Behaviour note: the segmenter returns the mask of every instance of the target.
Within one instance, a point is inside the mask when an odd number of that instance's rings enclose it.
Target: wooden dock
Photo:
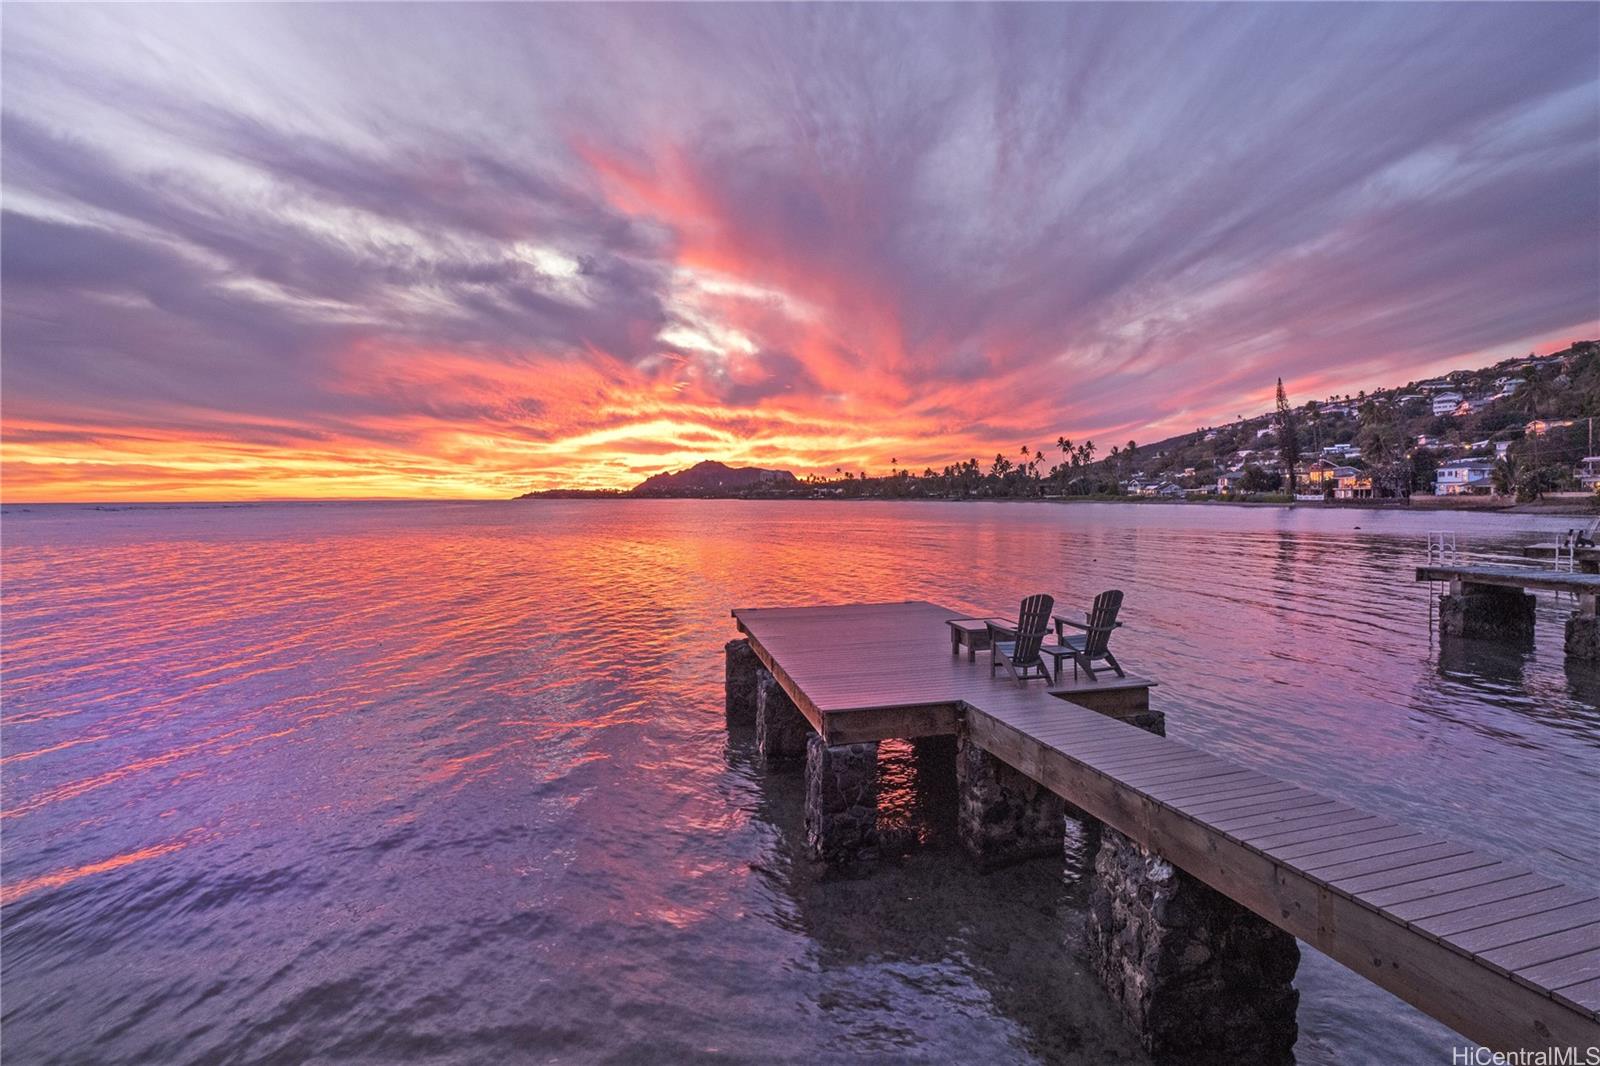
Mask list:
[[[1535,599],[1532,590],[1572,594],[1577,604],[1565,623],[1564,650],[1569,660],[1600,662],[1600,619],[1597,615],[1597,603],[1600,599],[1600,574],[1578,573],[1509,566],[1440,564],[1418,566],[1416,581],[1447,582],[1450,590],[1440,599],[1440,629],[1444,635],[1531,642],[1535,626]]]
[[[827,744],[952,733],[959,723],[981,748],[1243,906],[1483,1045],[1502,1050],[1600,1044],[1600,890],[1562,885],[1519,866],[1140,729],[1080,705],[1148,691],[1147,678],[1061,686],[1066,692],[990,678],[987,656],[951,655],[946,620],[963,615],[930,602],[739,610],[732,612],[755,654]]]
[[[1600,546],[1586,545],[1578,545],[1571,551],[1571,557],[1581,572],[1592,573],[1600,573]],[[1522,553],[1525,558],[1554,561],[1564,556],[1567,552],[1556,542],[1545,542],[1523,546]]]
[[[1416,580],[1449,582],[1453,585],[1496,587],[1526,590],[1564,592],[1591,599],[1587,609],[1593,614],[1593,598],[1600,594],[1600,574],[1594,574],[1536,569],[1530,567],[1430,564],[1416,567]]]

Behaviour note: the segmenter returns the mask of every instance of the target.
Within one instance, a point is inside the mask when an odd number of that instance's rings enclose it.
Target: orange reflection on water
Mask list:
[[[82,878],[119,869],[147,860],[167,855],[187,847],[194,834],[190,833],[187,837],[121,854],[114,857],[29,878],[13,883],[0,885],[0,906],[8,905],[40,890],[57,888]]]

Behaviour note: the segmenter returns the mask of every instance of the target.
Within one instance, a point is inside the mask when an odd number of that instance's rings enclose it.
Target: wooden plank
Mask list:
[[[1600,948],[1590,947],[1580,953],[1563,957],[1518,972],[1514,975],[1517,980],[1538,989],[1551,988],[1564,988],[1600,977]]]
[[[1530,874],[1531,885],[1511,894],[1501,893],[1501,898],[1437,915],[1413,920],[1409,924],[1432,935],[1449,937],[1576,903],[1583,903],[1595,898],[1593,892],[1550,883]]]
[[[1350,893],[1363,895],[1371,890],[1425,881],[1440,875],[1460,872],[1495,865],[1497,860],[1469,851],[1451,856],[1444,856],[1431,860],[1363,874],[1349,874],[1333,879],[1329,883]]]
[[[1349,820],[1344,820],[1292,830],[1263,834],[1254,837],[1244,836],[1240,838],[1254,848],[1270,854],[1277,854],[1276,849],[1293,845],[1315,841],[1334,842],[1370,831],[1402,827],[1391,820],[1377,816],[1368,816]]]
[[[1337,834],[1274,845],[1257,842],[1255,846],[1281,861],[1294,861],[1300,868],[1311,869],[1350,859],[1364,858],[1385,854],[1390,850],[1399,850],[1391,846],[1401,840],[1425,840],[1430,843],[1442,842],[1438,838],[1426,836],[1409,827],[1392,824],[1360,827]]]
[[[1227,768],[1218,759],[1203,753],[1175,747],[1158,755],[1146,755],[1142,758],[1093,756],[1087,756],[1084,760],[1091,763],[1098,769],[1132,783],[1138,775],[1148,776],[1181,767]]]
[[[1364,821],[1373,817],[1370,813],[1329,801],[1335,809],[1331,811],[1324,811],[1284,821],[1276,821],[1265,824],[1229,831],[1230,835],[1260,851],[1259,841],[1294,832],[1347,825]]]
[[[1568,1003],[1580,1010],[1588,1011],[1600,1016],[1600,978],[1595,978],[1557,989],[1554,994],[1557,999]]]
[[[1588,924],[1577,929],[1548,934],[1495,949],[1477,952],[1478,957],[1490,965],[1509,973],[1518,973],[1531,967],[1561,959],[1592,949],[1600,949],[1600,922]]]
[[[1252,790],[1258,791],[1277,784],[1277,780],[1255,772],[1234,767],[1232,771],[1223,778],[1194,783],[1171,783],[1146,789],[1147,793],[1161,801],[1170,803],[1205,797],[1222,797],[1246,793]]]
[[[1197,784],[1231,775],[1232,768],[1216,759],[1211,759],[1143,770],[1136,774],[1116,775],[1129,785],[1137,788],[1148,795],[1153,788],[1180,782]],[[1182,806],[1170,802],[1168,806]]]
[[[1329,883],[1343,884],[1351,878],[1364,877],[1378,877],[1392,871],[1399,871],[1436,861],[1446,861],[1465,856],[1471,856],[1489,861],[1486,857],[1476,855],[1466,846],[1433,838],[1423,838],[1418,840],[1398,842],[1400,846],[1374,856],[1327,864],[1304,867],[1310,875]]]
[[[956,705],[947,703],[882,711],[831,712],[823,715],[822,735],[829,744],[836,745],[897,738],[912,738],[956,733],[959,715]]]
[[[1474,907],[1524,895],[1551,887],[1556,887],[1556,883],[1509,864],[1503,864],[1503,871],[1499,877],[1470,887],[1460,887],[1399,902],[1377,901],[1386,909],[1405,920],[1415,922],[1459,914]],[[1384,893],[1372,893],[1370,897],[1375,900]]]
[[[1578,930],[1585,926],[1600,923],[1600,901],[1592,900],[1553,906],[1549,909],[1464,931],[1447,938],[1457,947],[1476,953],[1483,953],[1534,939]]]
[[[1124,744],[1100,747],[1080,746],[1074,750],[1082,756],[1095,758],[1096,765],[1110,771],[1134,770],[1143,765],[1195,757],[1203,754],[1192,748],[1163,739],[1125,724],[1121,727],[1129,733],[1143,733],[1143,738]],[[1124,739],[1119,735],[1118,740]]]
[[[1219,799],[1207,799],[1172,805],[1190,816],[1203,817],[1209,821],[1215,818],[1220,825],[1224,820],[1250,815],[1290,810],[1325,802],[1325,798],[1293,785],[1283,784],[1278,790],[1253,796]]]
[[[1417,881],[1408,881],[1381,889],[1366,889],[1361,894],[1362,900],[1374,906],[1386,908],[1411,901],[1500,881],[1508,877],[1525,873],[1525,869],[1501,861],[1483,866],[1474,866]]]
[[[1273,826],[1286,826],[1311,817],[1337,812],[1358,815],[1366,813],[1337,801],[1325,799],[1318,803],[1241,816],[1208,819],[1219,830],[1228,834],[1260,827]]]
[[[1409,830],[1405,835],[1395,836],[1392,829],[1379,832],[1392,834],[1386,838],[1341,848],[1336,847],[1295,859],[1295,866],[1313,874],[1352,872],[1360,864],[1366,864],[1366,870],[1372,870],[1403,864],[1404,860],[1413,860],[1417,853],[1428,850],[1436,857],[1467,851],[1464,846],[1445,841],[1436,836]],[[1448,847],[1460,850],[1456,852],[1448,852],[1439,850]],[[1320,843],[1298,847],[1320,847]]]

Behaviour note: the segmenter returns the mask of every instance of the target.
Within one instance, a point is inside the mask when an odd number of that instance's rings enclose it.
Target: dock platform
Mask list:
[[[1571,559],[1582,573],[1600,573],[1600,546],[1588,545],[1578,545],[1570,550]],[[1553,541],[1527,545],[1522,548],[1522,553],[1525,558],[1554,561],[1558,560],[1569,553],[1558,543]]]
[[[1133,677],[1050,687],[991,677],[986,655],[952,654],[947,622],[963,612],[920,602],[734,610],[753,652],[827,746],[959,732],[991,755],[1283,931],[1313,946],[1466,1036],[1498,1050],[1600,1045],[1600,890],[1564,885],[1509,862],[1117,720],[1147,702],[1151,680]],[[1545,575],[1566,588],[1576,579],[1593,599],[1600,575]],[[1493,581],[1496,576],[1476,568],[1469,580]],[[1106,714],[1090,708],[1105,700]]]
[[[1600,574],[1593,574],[1537,569],[1530,567],[1430,564],[1417,567],[1416,581],[1441,581],[1459,585],[1491,586],[1527,590],[1567,592],[1582,597],[1600,595]]]
[[[1597,603],[1600,599],[1600,573],[1579,573],[1510,566],[1439,564],[1417,566],[1416,581],[1447,582],[1450,590],[1440,599],[1440,625],[1444,635],[1529,642],[1534,636],[1535,599],[1530,592],[1543,591],[1574,595],[1577,606],[1566,621],[1564,647],[1569,660],[1600,661],[1600,621],[1597,617]]]

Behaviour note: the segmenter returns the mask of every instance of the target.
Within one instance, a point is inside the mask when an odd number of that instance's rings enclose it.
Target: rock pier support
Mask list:
[[[805,776],[805,835],[809,857],[837,866],[858,858],[877,844],[878,786],[878,744],[874,742],[829,745],[814,731],[807,738]]]
[[[1441,633],[1451,636],[1519,642],[1530,642],[1533,637],[1537,597],[1516,588],[1453,582],[1449,592],[1441,596],[1439,605]]]
[[[956,735],[956,775],[958,798],[958,835],[961,843],[982,869],[991,869],[1032,858],[1062,854],[1065,803],[1058,795],[978,746],[963,728]]]
[[[1087,839],[1099,838],[1090,890],[1089,939],[1097,975],[1148,1053],[1157,1058],[1199,1063],[1290,1063],[1296,1038],[1298,994],[1292,983],[1300,958],[1296,939],[1112,828],[1083,815]],[[1123,719],[1156,735],[1165,735],[1165,714],[1148,710]]]
[[[1297,940],[1110,827],[1103,827],[1090,897],[1089,934],[1098,976],[1148,1053],[1156,1058],[1198,1063],[1291,1063],[1296,1039],[1298,994],[1292,983],[1300,959]]]
[[[756,688],[756,748],[768,762],[796,759],[806,756],[807,738],[813,733],[809,723],[771,673],[763,667],[758,670]]]
[[[765,670],[746,637],[730,640],[725,646],[725,716],[728,727],[753,727],[756,716],[757,687],[760,674]]]
[[[1579,597],[1578,607],[1566,621],[1564,646],[1567,657],[1590,662],[1600,662],[1600,619],[1597,615],[1597,595],[1585,594]]]

